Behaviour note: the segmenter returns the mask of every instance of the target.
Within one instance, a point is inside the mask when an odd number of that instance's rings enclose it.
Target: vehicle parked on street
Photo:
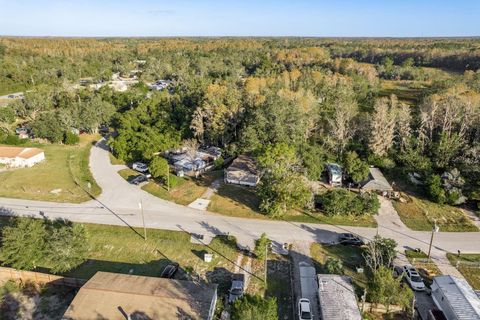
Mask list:
[[[345,245],[360,246],[365,245],[365,243],[360,237],[350,233],[341,233],[339,237],[339,243],[343,245]]]
[[[175,274],[178,270],[179,266],[179,264],[174,262],[171,262],[165,267],[161,274],[161,278],[173,278]]]
[[[130,183],[135,184],[133,185],[138,185],[144,182],[148,181],[148,177],[145,175],[139,175],[137,176],[130,181]]]
[[[309,299],[303,298],[299,300],[298,305],[298,316],[299,320],[309,320],[313,319],[311,311],[311,308]]]
[[[243,296],[244,292],[245,278],[244,274],[233,274],[232,277],[231,287],[229,290],[228,303],[232,303]]]
[[[132,169],[142,173],[144,173],[148,171],[148,166],[145,164],[140,162],[136,162],[132,164]]]
[[[424,291],[426,288],[424,283],[419,273],[418,272],[413,266],[409,265],[405,265],[403,268],[403,271],[405,279],[410,286],[414,291]]]

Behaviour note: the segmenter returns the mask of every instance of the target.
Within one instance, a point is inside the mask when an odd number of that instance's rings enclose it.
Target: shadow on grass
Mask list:
[[[255,193],[253,189],[247,187],[230,185],[228,184],[224,184],[218,189],[217,193],[219,196],[227,198],[233,201],[245,206],[259,215],[263,215],[259,210],[260,201],[258,197]]]

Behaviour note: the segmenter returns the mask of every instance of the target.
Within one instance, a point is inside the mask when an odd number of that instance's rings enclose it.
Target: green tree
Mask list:
[[[350,177],[355,183],[359,183],[367,179],[369,172],[369,168],[368,164],[360,159],[355,151],[346,153],[344,160],[344,166],[346,171]]]
[[[272,297],[265,299],[257,295],[251,296],[253,295],[246,294],[241,298],[234,302],[232,306],[231,319],[234,320],[278,320],[277,309],[277,304],[276,299]]]
[[[430,197],[433,201],[440,204],[444,204],[446,202],[447,198],[445,191],[442,184],[441,178],[439,175],[433,174],[426,179],[427,190]]]
[[[363,254],[367,265],[373,271],[377,270],[381,266],[390,267],[393,261],[396,256],[396,248],[397,244],[394,239],[386,238],[376,235],[373,240],[368,243],[365,253]]]
[[[329,257],[325,262],[324,267],[327,273],[332,274],[343,274],[343,264],[341,260],[333,257]]]
[[[271,241],[267,236],[266,233],[262,233],[261,237],[255,241],[255,246],[254,253],[258,259],[263,260],[265,259],[265,256],[267,252],[267,247],[270,245]]]
[[[7,106],[8,107],[0,107],[0,122],[3,122],[7,124],[12,124],[15,120],[15,112],[11,107]]]
[[[2,247],[1,249],[4,263],[18,269],[29,270],[33,270],[43,262],[46,248],[46,241],[48,233],[43,220],[31,218],[15,218],[11,224],[3,228],[2,233]]]
[[[407,286],[403,285],[402,281],[402,277],[394,278],[392,270],[389,268],[381,265],[379,268],[373,271],[372,281],[369,282],[369,288],[371,302],[383,304],[386,308],[388,313],[391,305],[398,305],[407,310],[411,305],[414,294],[412,290]]]
[[[67,145],[74,145],[78,144],[80,140],[79,136],[70,131],[66,131],[64,134],[64,137],[63,142]]]
[[[298,173],[299,162],[295,153],[295,149],[289,145],[281,143],[281,144],[270,145],[264,149],[262,153],[258,156],[258,161],[261,167],[265,171],[258,189],[258,194],[261,198],[260,209],[270,215],[280,215],[295,207],[303,207],[307,205],[311,199],[311,194],[305,183],[303,176]]]
[[[158,157],[153,158],[149,165],[149,170],[153,177],[161,179],[164,183],[167,183],[169,175],[170,175],[170,170],[168,162],[166,159],[156,156]]]
[[[51,225],[46,248],[45,259],[48,264],[52,266],[51,271],[54,273],[58,273],[70,271],[82,263],[86,260],[89,248],[86,230],[83,225],[72,225],[71,223],[59,222],[54,221]]]
[[[300,148],[299,152],[302,163],[306,170],[306,176],[311,180],[319,180],[324,169],[325,163],[327,159],[326,155],[322,147],[318,144],[309,145],[311,144],[305,144]]]
[[[47,113],[43,113],[38,117],[36,119],[32,124],[32,130],[36,137],[47,139],[52,142],[59,142],[63,140],[65,129],[55,113],[49,112]]]

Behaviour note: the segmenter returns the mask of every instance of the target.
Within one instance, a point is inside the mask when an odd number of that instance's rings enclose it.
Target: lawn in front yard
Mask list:
[[[152,229],[147,229],[147,242],[142,237],[144,231],[136,227],[138,234],[128,227],[91,224],[85,224],[89,237],[90,250],[89,260],[67,274],[70,276],[85,279],[92,277],[98,271],[103,271],[150,276],[159,276],[166,265],[171,261],[179,262],[182,272],[178,273],[180,278],[185,277],[187,272],[199,274],[210,280],[215,280],[215,275],[222,274],[229,277],[230,271],[234,269],[234,264],[237,254],[236,243],[234,237],[215,237],[209,245],[194,244],[190,242],[190,235],[184,232]],[[204,252],[213,253],[214,257],[212,262],[208,263],[203,261]],[[213,273],[214,269],[218,271]]]
[[[157,197],[183,205],[187,205],[203,195],[203,194],[215,179],[221,177],[222,173],[221,171],[213,171],[204,174],[202,177],[197,179],[192,177],[179,177],[171,175],[171,180],[175,179],[177,182],[176,186],[172,188],[168,191],[165,185],[152,179],[142,187],[143,190]],[[129,181],[141,173],[128,168],[119,171],[118,173],[125,179]]]
[[[480,254],[461,254],[459,259],[458,254],[451,253],[447,253],[447,257],[452,265],[455,266],[466,279],[471,286],[476,290],[480,290]],[[458,266],[456,265],[458,261]]]
[[[368,281],[365,273],[358,273],[356,270],[357,267],[361,267],[365,268],[365,261],[363,256],[364,250],[360,247],[337,245],[324,245],[317,243],[313,243],[310,248],[310,251],[317,273],[328,273],[324,266],[325,263],[329,257],[339,259],[343,265],[344,275],[351,277],[356,290],[357,295],[360,296],[363,292],[363,288],[367,287]]]
[[[46,160],[30,168],[26,168],[10,169],[6,171],[0,172],[0,197],[5,197],[48,201],[80,203],[91,199],[87,192],[89,183],[91,187],[90,191],[92,195],[97,196],[101,193],[101,189],[96,183],[91,174],[89,167],[89,156],[92,143],[100,137],[96,135],[81,135],[79,145],[75,146],[69,146],[57,144],[43,144],[29,143],[21,147],[35,147],[40,148],[45,151]]]
[[[209,211],[220,214],[230,216],[259,219],[282,220],[309,223],[319,223],[339,225],[359,226],[370,227],[376,227],[376,222],[373,216],[356,217],[352,216],[337,216],[329,217],[317,211],[292,210],[281,217],[273,218],[261,213],[258,206],[260,201],[253,188],[229,184],[222,183],[217,193],[212,196],[208,209]]]
[[[447,205],[440,205],[425,199],[424,199],[411,195],[405,197],[409,200],[403,203],[399,201],[393,201],[393,204],[403,223],[412,230],[423,231],[431,231],[435,220],[441,231],[446,232],[475,232],[479,230],[460,209]]]

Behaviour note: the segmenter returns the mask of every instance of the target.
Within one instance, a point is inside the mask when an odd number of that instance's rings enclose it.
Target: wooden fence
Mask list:
[[[40,284],[47,284],[60,285],[78,288],[85,284],[87,280],[74,278],[66,277],[44,273],[29,271],[18,270],[13,268],[0,267],[0,280],[11,280],[24,282],[32,282]]]

